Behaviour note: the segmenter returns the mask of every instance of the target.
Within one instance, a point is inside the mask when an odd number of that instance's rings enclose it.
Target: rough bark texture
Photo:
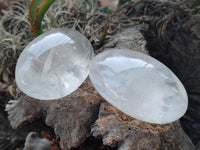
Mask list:
[[[101,104],[99,115],[99,119],[96,122],[95,126],[92,127],[93,136],[99,138],[103,138],[103,144],[108,145],[112,147],[118,147],[119,150],[131,150],[135,149],[144,150],[158,150],[156,149],[162,150],[166,149],[173,150],[190,150],[195,149],[193,145],[187,136],[182,129],[181,125],[180,125],[179,121],[170,124],[162,125],[151,124],[143,122],[128,116],[118,110],[106,102]]]
[[[145,25],[136,25],[138,24],[126,27],[119,29],[118,30],[115,34],[115,35],[110,38],[109,39],[105,45],[101,47],[101,48],[97,50],[98,52],[105,51],[112,48],[121,49],[130,49],[141,52],[147,54],[148,54],[148,52],[145,47],[146,45],[146,41],[144,40],[144,36],[141,34],[140,29],[148,27]]]
[[[25,121],[32,121],[34,118],[44,116],[46,125],[53,127],[56,135],[60,138],[60,147],[64,150],[79,146],[77,149],[84,149],[84,146],[80,146],[91,134],[90,131],[92,128],[92,135],[97,139],[102,139],[103,143],[99,149],[117,149],[121,150],[142,149],[147,150],[151,149],[158,150],[156,149],[183,150],[193,150],[194,148],[190,140],[181,128],[179,121],[165,125],[157,125],[145,123],[129,117],[107,103],[101,103],[101,98],[94,89],[88,79],[79,89],[72,94],[60,100],[52,101],[44,101],[34,100],[25,95],[21,95],[18,101],[10,101],[6,108],[12,127],[16,128]],[[122,7],[112,16],[108,18],[109,26],[109,31],[112,30],[113,32],[108,32],[110,37],[102,48],[98,49],[96,53],[112,48],[126,48],[137,50],[148,54],[145,45],[153,56],[161,56],[165,56],[171,59],[164,59],[165,63],[170,62],[175,64],[183,70],[184,66],[187,66],[188,74],[193,75],[195,80],[191,80],[192,86],[189,90],[195,91],[195,96],[198,100],[199,84],[196,75],[199,76],[199,69],[196,70],[200,55],[196,55],[199,50],[198,38],[199,38],[199,23],[195,22],[198,20],[198,16],[190,16],[189,12],[175,4],[163,1],[157,1],[141,0],[127,4]],[[186,59],[192,62],[190,67],[181,62]],[[190,43],[185,40],[190,35],[195,35]],[[185,47],[176,48],[183,40]],[[183,53],[180,49],[190,53],[189,49],[194,46],[191,52],[192,54]],[[179,72],[185,77],[186,72]],[[85,149],[91,149],[87,145]],[[192,67],[195,72],[189,69]],[[195,109],[196,113],[200,109]],[[174,44],[172,40],[176,42]],[[89,142],[95,142],[93,140]],[[192,19],[196,17],[197,19]]]
[[[64,150],[79,146],[86,138],[90,136],[90,126],[94,123],[97,118],[99,106],[101,98],[96,92],[92,86],[90,81],[88,79],[78,90],[63,99],[51,101],[42,101],[31,98],[23,94],[20,97],[17,101],[11,100],[6,107],[6,111],[8,111],[10,123],[12,127],[16,129],[20,125],[26,121],[32,121],[36,118],[43,116],[46,124],[54,129],[55,134],[59,137],[60,141],[60,147]]]

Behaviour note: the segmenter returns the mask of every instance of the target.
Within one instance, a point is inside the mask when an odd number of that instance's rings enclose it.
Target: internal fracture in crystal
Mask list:
[[[103,97],[114,106],[123,112],[133,117],[147,122],[154,123],[163,124],[172,122],[178,119],[183,116],[187,108],[188,102],[187,94],[184,87],[180,81],[171,70],[167,68],[164,64],[153,58],[144,54],[135,51],[127,50],[109,50],[96,56],[92,61],[90,65],[90,69],[89,74],[91,80],[93,84],[97,90],[101,95]]]
[[[83,35],[76,31],[64,28],[53,29],[44,33],[32,41],[23,51],[18,59],[15,72],[17,85],[24,93],[32,97],[43,100],[48,100],[57,99],[65,96],[71,93],[77,89],[82,83],[88,75],[89,63],[93,56],[93,49],[90,43]]]

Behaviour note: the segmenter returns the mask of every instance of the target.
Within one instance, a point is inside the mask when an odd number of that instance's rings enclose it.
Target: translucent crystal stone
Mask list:
[[[83,35],[76,31],[70,29],[62,28],[64,29],[53,29],[44,33],[35,39],[24,49],[19,58],[17,62],[15,74],[17,84],[20,90],[32,97],[43,100],[48,100],[57,99],[65,96],[71,93],[77,89],[88,76],[89,64],[93,56],[93,49],[90,43]]]
[[[184,87],[178,78],[163,64],[157,60],[151,57],[141,53],[135,51],[127,50],[109,50],[98,55],[91,61],[89,75],[92,82],[95,87],[100,94],[109,102],[117,108],[123,112],[133,117],[146,122],[162,124],[173,122],[183,116],[187,108],[188,102],[187,94]]]

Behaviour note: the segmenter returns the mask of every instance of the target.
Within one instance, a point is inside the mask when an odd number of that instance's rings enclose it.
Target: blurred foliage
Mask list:
[[[108,15],[112,15],[110,14],[114,13],[114,10],[110,9],[106,6],[107,7],[103,7],[101,10],[100,8],[100,12],[107,14]],[[119,0],[117,6],[118,7],[119,7],[125,4],[126,3],[132,1],[130,0]],[[109,0],[111,1],[113,0]]]
[[[117,8],[118,7],[119,7],[125,4],[126,3],[132,1],[130,0],[119,0]]]
[[[194,9],[193,14],[200,14],[200,0],[192,0],[192,8]]]
[[[101,11],[99,12],[104,13],[108,15],[111,15],[114,11],[110,9],[107,7],[103,7],[103,8],[99,10]]]
[[[195,7],[200,6],[200,0],[192,0],[192,4],[194,8]]]
[[[30,5],[29,14],[29,20],[31,24],[31,30],[33,34],[34,37],[36,37],[42,33],[43,33],[42,24],[42,20],[45,14],[49,8],[53,3],[56,0],[32,0]],[[104,13],[108,15],[111,15],[114,11],[108,8],[109,7],[105,7],[101,9],[100,8],[100,12]],[[119,7],[126,3],[132,1],[130,0],[119,0],[118,3],[117,7]],[[68,7],[73,7],[73,1],[68,1],[68,5],[69,4],[71,5]],[[88,5],[88,2],[87,3]]]

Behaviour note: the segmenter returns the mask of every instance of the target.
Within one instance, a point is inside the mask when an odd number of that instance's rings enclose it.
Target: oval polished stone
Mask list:
[[[92,59],[90,66],[89,75],[92,82],[96,89],[107,101],[120,110],[125,113],[131,116],[140,120],[152,123],[164,124],[172,122],[178,119],[183,116],[187,109],[188,101],[187,94],[184,87],[178,78],[174,74],[174,73],[163,64],[157,60],[151,57],[141,53],[135,51],[129,50],[110,50],[101,53]]]
[[[71,93],[77,89],[82,83],[88,75],[89,69],[89,64],[93,56],[93,49],[90,43],[83,35],[78,32],[74,30],[63,28],[53,29],[44,33],[32,41],[23,51],[18,59],[15,72],[17,85],[21,91],[32,97],[43,100],[48,100],[57,99],[65,96]]]

